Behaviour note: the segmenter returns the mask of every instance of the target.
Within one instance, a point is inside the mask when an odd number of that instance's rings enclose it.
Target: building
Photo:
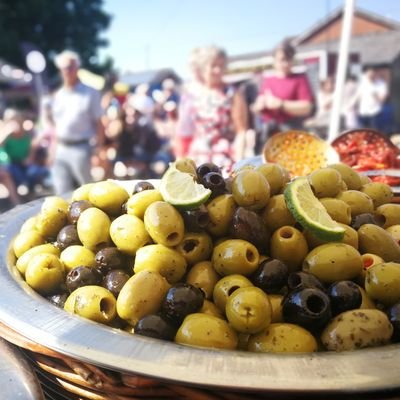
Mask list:
[[[356,9],[354,14],[350,52],[349,72],[356,76],[360,74],[363,66],[369,65],[380,67],[389,81],[392,75],[391,71],[395,62],[400,55],[400,23],[365,10]],[[307,71],[314,89],[318,86],[318,81],[334,75],[336,71],[343,15],[343,9],[338,9],[306,31],[295,37],[289,38],[297,50],[295,62],[297,71]],[[232,56],[229,61],[227,80],[233,81],[248,77],[256,71],[267,71],[272,68],[273,58],[273,48],[261,52]]]

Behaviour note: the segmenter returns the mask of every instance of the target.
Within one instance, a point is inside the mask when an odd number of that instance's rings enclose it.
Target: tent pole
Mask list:
[[[350,41],[352,32],[352,24],[355,5],[355,0],[345,0],[344,7],[342,28],[337,67],[332,109],[329,126],[328,137],[328,142],[331,143],[335,138],[339,136],[341,109],[343,93],[347,70]]]

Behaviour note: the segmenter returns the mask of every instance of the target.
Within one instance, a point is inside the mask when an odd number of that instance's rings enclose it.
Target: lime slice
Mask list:
[[[345,229],[333,220],[329,215],[326,210],[320,202],[314,195],[307,178],[301,177],[290,183],[285,190],[284,195],[288,209],[289,209],[296,220],[298,222],[306,229],[308,229],[319,238],[326,241],[340,241],[344,238]]]
[[[173,163],[163,176],[160,183],[159,189],[162,196],[165,201],[177,207],[185,209],[193,209],[198,207],[206,201],[211,196],[211,190],[196,182],[191,174],[179,171]]]

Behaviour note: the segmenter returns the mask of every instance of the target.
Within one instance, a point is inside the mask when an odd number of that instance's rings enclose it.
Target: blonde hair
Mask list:
[[[213,45],[211,46],[206,46],[198,48],[193,49],[189,59],[189,64],[192,70],[201,77],[202,77],[205,66],[210,63],[214,60],[218,58],[222,57],[226,63],[227,59],[227,55],[226,51],[222,48]]]

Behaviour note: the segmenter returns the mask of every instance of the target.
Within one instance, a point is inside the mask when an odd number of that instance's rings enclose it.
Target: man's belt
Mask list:
[[[60,138],[58,138],[57,141],[62,144],[66,146],[73,146],[85,144],[89,144],[89,139],[75,140],[71,140]]]

